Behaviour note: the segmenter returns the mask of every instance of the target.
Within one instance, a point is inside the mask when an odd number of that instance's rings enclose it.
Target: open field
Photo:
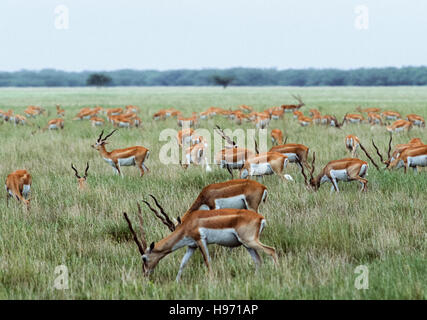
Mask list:
[[[11,109],[20,114],[30,104],[40,105],[51,111],[49,117],[42,116],[30,121],[43,127],[55,114],[54,106],[59,103],[66,111],[64,131],[38,133],[31,137],[34,127],[15,127],[7,122],[0,125],[0,175],[3,182],[10,171],[25,168],[33,175],[32,206],[29,214],[17,201],[11,201],[7,209],[3,188],[0,205],[0,298],[5,299],[427,299],[426,234],[427,172],[403,174],[403,170],[378,172],[370,164],[368,192],[361,194],[358,182],[340,183],[341,193],[330,193],[330,184],[323,185],[318,192],[308,191],[295,165],[289,165],[285,172],[291,174],[297,182],[284,183],[275,175],[258,179],[268,187],[268,199],[258,210],[266,217],[267,225],[261,237],[261,242],[276,248],[279,256],[279,267],[275,268],[270,258],[261,253],[264,263],[256,273],[251,257],[243,247],[231,249],[210,245],[213,274],[209,279],[200,252],[196,252],[184,272],[180,283],[174,283],[184,248],[163,259],[149,279],[142,276],[140,258],[121,213],[127,210],[136,226],[136,202],[147,198],[148,193],[155,194],[167,211],[175,217],[185,212],[205,185],[230,179],[227,171],[215,167],[209,174],[197,166],[184,170],[178,165],[164,166],[159,160],[159,151],[164,142],[159,142],[159,132],[166,128],[178,129],[175,119],[155,122],[150,118],[157,109],[175,107],[189,117],[192,111],[202,111],[211,106],[227,108],[247,104],[260,111],[269,107],[294,102],[289,93],[300,94],[307,106],[300,109],[307,114],[309,108],[317,108],[323,113],[334,114],[340,119],[359,105],[399,111],[403,115],[414,113],[427,117],[427,87],[339,88],[234,87],[228,88],[154,87],[149,88],[112,88],[0,89],[0,109]],[[105,107],[122,107],[130,103],[141,107],[142,128],[121,129],[110,138],[108,150],[141,144],[150,149],[150,157],[146,163],[151,171],[142,178],[135,167],[124,167],[124,178],[114,175],[111,168],[90,145],[95,143],[101,129],[91,127],[89,121],[70,121],[80,108],[98,105]],[[346,134],[356,134],[374,157],[375,153],[369,141],[373,137],[382,151],[386,150],[388,136],[384,127],[364,125],[346,125],[342,130],[325,126],[300,127],[290,114],[286,114],[284,120],[272,120],[268,129],[281,128],[289,138],[288,142],[302,143],[310,147],[309,161],[316,151],[316,174],[328,161],[349,156],[343,144]],[[144,207],[147,241],[156,241],[170,232]],[[86,161],[90,162],[88,182],[91,188],[85,193],[79,192],[70,162],[83,171]],[[55,268],[64,264],[69,270],[69,290],[54,289]],[[365,264],[369,270],[369,290],[355,289],[355,267]],[[405,143],[416,136],[427,142],[427,131],[416,127],[408,133],[394,134],[393,143]],[[240,127],[221,117],[200,122],[200,127],[212,129],[217,123],[226,128]],[[366,156],[359,151],[358,156],[367,161]],[[249,122],[241,128],[254,128]]]

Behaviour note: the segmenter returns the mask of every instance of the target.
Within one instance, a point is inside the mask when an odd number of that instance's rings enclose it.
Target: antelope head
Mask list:
[[[76,178],[78,179],[78,186],[79,190],[83,190],[87,188],[87,184],[86,182],[88,174],[87,173],[89,168],[89,164],[87,161],[87,164],[84,175],[83,177],[80,176],[74,164],[71,164],[71,168],[74,170]]]
[[[314,163],[315,165],[315,152],[313,152],[313,156],[310,173],[310,177],[309,181],[304,171],[304,167],[300,160],[298,158],[297,160],[301,169],[301,172],[304,178],[304,181],[306,185],[308,188],[312,188],[315,192],[316,191],[319,189],[320,185],[320,179],[317,179],[313,176],[315,168]]]
[[[387,166],[385,167],[388,168],[393,159],[392,159],[391,155],[391,151],[392,147],[391,148],[392,139],[392,135],[390,132],[390,139],[389,139],[387,155],[388,158],[385,161],[384,159],[378,148],[375,144],[374,140],[372,138],[372,143],[374,147],[376,150],[376,152],[382,163],[383,163]]]
[[[109,142],[106,142],[106,141],[113,133],[117,131],[117,129],[114,130],[106,136],[102,138],[104,131],[103,129],[95,144],[93,145],[91,145],[91,147],[97,150],[103,149],[102,148],[103,146]]]

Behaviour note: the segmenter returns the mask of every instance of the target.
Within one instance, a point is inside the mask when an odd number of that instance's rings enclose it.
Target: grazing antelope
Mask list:
[[[200,138],[200,142],[196,144],[192,145],[185,150],[186,154],[185,161],[183,165],[184,168],[187,168],[190,164],[194,164],[202,166],[205,166],[206,173],[207,172],[213,171],[212,170],[210,166],[206,155],[207,151],[208,145],[206,141],[203,141],[202,137],[198,137]]]
[[[165,120],[167,116],[168,117],[172,116],[173,117],[180,116],[181,114],[181,112],[173,108],[169,108],[171,109],[164,109],[160,110],[153,115],[153,120]]]
[[[267,195],[267,187],[260,183],[254,180],[244,179],[235,179],[219,183],[211,184],[203,188],[202,190],[194,202],[187,211],[187,213],[199,210],[209,210],[229,208],[240,209],[246,209],[258,212],[258,209],[261,202],[265,203]]]
[[[15,125],[15,126],[21,124],[21,125],[25,125],[27,121],[27,118],[24,116],[16,114],[15,116],[14,114],[14,118],[13,121]]]
[[[35,117],[43,113],[45,113],[45,110],[42,108],[38,106],[28,106],[24,111],[25,114],[29,117]]]
[[[400,113],[393,111],[383,111],[382,113],[381,111],[381,116],[386,120],[396,120],[401,119],[401,117]]]
[[[386,164],[387,166],[388,167],[392,161],[393,161],[398,158],[401,153],[408,148],[413,147],[423,146],[424,145],[420,138],[414,138],[410,140],[407,144],[398,144],[394,147],[394,151],[390,154],[390,153],[392,149],[391,145],[392,141],[392,136],[390,133],[390,139],[389,141],[387,155],[389,157],[385,160],[375,144],[374,140],[372,140],[372,143],[382,163]]]
[[[106,140],[118,129],[115,129],[109,134],[103,138],[102,136],[104,132],[104,129],[101,133],[96,142],[92,147],[98,151],[105,161],[113,167],[114,172],[122,176],[121,166],[137,166],[140,171],[141,178],[147,170],[147,173],[149,170],[144,163],[149,157],[149,151],[147,148],[140,146],[136,146],[123,149],[116,149],[109,152],[106,150],[105,145],[107,144]]]
[[[30,206],[30,202],[29,195],[30,191],[32,182],[32,178],[30,174],[27,170],[17,170],[7,175],[5,186],[7,194],[7,205],[8,207],[10,197],[16,197],[17,200],[20,201],[26,205],[28,210]]]
[[[300,104],[294,105],[283,105],[281,106],[285,113],[286,112],[293,112],[300,109],[301,107],[305,105],[305,103],[304,103],[299,95],[298,96],[292,95],[292,97],[296,99],[299,103]]]
[[[270,116],[268,112],[262,112],[260,113],[256,113],[256,117],[254,121],[257,129],[262,129],[266,128],[269,124],[270,120]]]
[[[297,110],[293,112],[293,117],[294,119],[298,119],[300,116],[304,116],[304,115],[301,111]]]
[[[123,109],[119,107],[117,108],[111,108],[106,110],[106,114],[108,118],[110,116],[114,116],[121,115],[123,113]]]
[[[347,114],[344,116],[343,123],[349,124],[347,123],[355,123],[359,124],[363,122],[364,121],[364,117],[362,115],[358,114]]]
[[[359,105],[356,109],[356,111],[360,112],[361,113],[377,113],[381,111],[381,110],[382,109],[373,107],[369,108],[361,109],[361,108]]]
[[[100,112],[104,109],[103,108],[99,106],[96,107],[92,109],[90,108],[85,108],[81,109],[78,113],[73,119],[74,120],[78,120],[89,119],[93,116],[95,116]]]
[[[177,120],[178,126],[182,127],[184,126],[191,127],[196,125],[197,123],[197,114],[194,112],[193,112],[191,117],[185,118],[181,116],[178,116]]]
[[[302,126],[304,127],[309,125],[312,124],[313,121],[312,118],[304,116],[299,116],[298,119],[298,123]]]
[[[211,276],[210,258],[208,247],[209,244],[216,244],[228,247],[235,247],[243,245],[248,251],[255,263],[256,269],[261,263],[261,259],[258,253],[259,249],[272,257],[276,266],[278,260],[276,252],[274,248],[262,244],[259,239],[261,233],[265,226],[265,218],[261,215],[253,211],[241,209],[233,209],[207,210],[194,211],[185,215],[176,228],[170,228],[172,232],[167,236],[156,243],[152,242],[148,249],[143,228],[142,215],[139,207],[139,218],[141,229],[141,239],[139,240],[137,235],[133,229],[131,221],[125,212],[123,214],[135,242],[141,255],[143,263],[143,272],[144,276],[150,275],[161,259],[174,251],[183,247],[188,247],[182,261],[175,281],[179,281],[184,268],[197,248],[201,251],[206,266]],[[161,217],[157,210],[153,209],[148,202],[145,202],[157,217]],[[163,218],[163,223],[170,227]],[[163,215],[164,211],[159,207]]]
[[[382,119],[380,115],[376,113],[371,112],[369,113],[368,114],[368,122],[372,125],[378,124],[381,125],[383,124]]]
[[[296,163],[300,166],[300,162],[304,165],[310,170],[310,166],[307,161],[308,157],[309,148],[301,144],[297,144],[289,143],[290,144],[286,144],[275,146],[274,146],[268,151],[273,152],[277,152],[287,156],[290,163]]]
[[[6,122],[10,120],[13,120],[13,110],[9,109],[7,112],[3,112],[2,115],[3,118]]]
[[[127,105],[126,107],[125,105],[126,112],[128,113],[132,112],[130,113],[138,113],[140,110],[140,108],[136,106],[132,105]]]
[[[101,118],[96,116],[92,116],[90,119],[92,127],[99,126],[103,126],[105,121]]]
[[[282,172],[287,165],[289,161],[287,156],[277,152],[265,152],[257,155],[246,160],[243,166],[240,170],[240,178],[243,179],[247,178],[249,176],[262,176],[267,175],[276,174],[283,180],[293,180],[291,176],[289,175],[282,176]]]
[[[64,120],[61,118],[57,118],[49,121],[46,127],[42,129],[43,132],[47,130],[51,130],[64,129]]]
[[[240,105],[239,108],[244,112],[249,113],[253,112],[253,108],[250,106],[244,105]]]
[[[396,132],[394,133],[400,132],[405,130],[409,131],[412,127],[413,126],[412,122],[405,120],[397,120],[389,126],[386,126],[386,130],[390,132]]]
[[[58,104],[56,105],[57,115],[59,117],[64,117],[65,115],[65,110],[60,108],[60,105]]]
[[[273,144],[279,145],[283,144],[283,134],[281,130],[279,129],[273,129],[271,132],[271,139]]]
[[[87,184],[86,182],[88,174],[87,173],[89,168],[89,164],[87,161],[87,165],[85,171],[84,176],[82,177],[79,175],[77,170],[74,165],[75,164],[71,164],[71,168],[74,170],[76,178],[78,179],[78,189],[80,190],[84,190],[87,188]]]
[[[415,173],[418,171],[418,166],[424,167],[427,166],[427,145],[420,146],[413,146],[409,147],[404,150],[398,155],[396,159],[392,160],[387,167],[389,169],[398,169],[402,167],[404,168],[404,172],[406,173],[408,168],[412,167]]]
[[[406,116],[406,120],[410,121],[414,125],[421,127],[425,127],[425,121],[423,117],[415,114],[409,114]]]
[[[345,144],[348,151],[351,152],[352,157],[354,158],[356,155],[357,148],[359,147],[360,143],[360,141],[358,137],[354,135],[349,135],[345,137]]]
[[[315,158],[315,153],[313,153],[312,168],[310,172],[310,180],[308,184],[303,166],[300,166],[306,184],[312,187],[316,192],[320,187],[320,185],[326,182],[331,182],[332,184],[331,190],[339,191],[337,181],[343,181],[347,182],[357,180],[363,185],[361,191],[366,191],[368,180],[363,177],[367,174],[368,166],[368,162],[355,158],[348,158],[330,161],[316,177],[313,177]]]
[[[335,116],[331,115],[325,115],[321,117],[320,123],[324,125],[328,125],[334,127],[340,128],[341,126]]]

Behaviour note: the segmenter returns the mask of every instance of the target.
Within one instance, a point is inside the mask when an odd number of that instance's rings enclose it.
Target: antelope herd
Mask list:
[[[290,163],[297,165],[307,187],[316,192],[324,182],[331,182],[331,191],[339,192],[338,182],[359,181],[363,192],[368,190],[367,170],[369,166],[367,161],[356,158],[358,149],[362,150],[378,171],[382,171],[356,135],[350,134],[344,137],[344,145],[352,157],[329,161],[318,174],[314,175],[316,154],[312,152],[312,160],[309,164],[309,147],[299,143],[287,143],[288,135],[278,128],[271,129],[272,147],[266,152],[259,152],[256,139],[255,150],[238,145],[217,124],[213,130],[225,141],[225,147],[214,155],[214,164],[222,168],[226,168],[231,175],[231,180],[211,184],[204,187],[185,213],[174,223],[155,197],[151,196],[158,209],[154,209],[149,202],[143,201],[153,213],[167,226],[171,233],[159,241],[147,246],[141,209],[138,203],[138,218],[140,226],[140,237],[135,231],[128,215],[124,212],[124,217],[142,258],[144,275],[150,274],[162,258],[183,246],[188,248],[182,260],[176,279],[180,279],[182,272],[188,261],[197,248],[201,251],[205,264],[210,272],[210,257],[207,244],[235,247],[243,245],[248,251],[257,267],[261,260],[258,252],[262,251],[271,256],[277,265],[277,255],[275,249],[261,243],[259,239],[267,220],[258,212],[259,207],[267,198],[267,186],[247,178],[274,174],[284,181],[295,180],[288,174],[283,173]],[[269,108],[263,111],[255,111],[252,106],[240,105],[235,110],[211,107],[199,113],[193,112],[187,117],[179,110],[172,108],[162,109],[152,115],[152,121],[163,121],[175,117],[178,130],[176,142],[185,159],[181,166],[186,169],[193,165],[204,166],[207,172],[212,171],[207,155],[211,148],[210,141],[198,134],[195,128],[204,122],[221,116],[238,125],[250,123],[257,129],[268,128],[272,122],[280,122],[287,113],[292,113],[294,121],[303,127],[316,125],[336,128],[335,134],[340,134],[345,125],[349,131],[353,125],[381,126],[390,136],[386,160],[372,138],[372,145],[381,161],[387,169],[412,168],[416,171],[421,167],[427,166],[427,146],[418,138],[411,139],[408,143],[392,146],[393,135],[401,131],[409,131],[414,127],[425,128],[425,120],[421,115],[409,114],[404,119],[400,113],[390,110],[382,111],[378,108],[356,108],[356,113],[346,113],[341,122],[333,115],[323,114],[313,107],[306,116],[303,111],[305,104],[300,96],[293,96],[299,104],[286,104]],[[150,151],[141,145],[107,151],[108,139],[120,128],[137,128],[143,124],[138,114],[141,108],[133,105],[107,109],[99,106],[81,109],[73,119],[80,121],[89,120],[93,127],[112,125],[115,129],[105,136],[103,129],[92,146],[113,169],[115,173],[123,177],[122,166],[137,166],[141,177],[149,171],[146,165]],[[14,197],[30,209],[30,194],[32,178],[27,170],[16,170],[7,176],[5,185],[7,194],[7,206],[10,197]],[[23,115],[15,114],[13,110],[0,111],[2,123],[9,122],[15,125],[34,125],[26,119],[50,115],[40,106],[28,106]],[[39,129],[43,132],[47,130],[65,129],[65,110],[56,104],[56,118],[48,120],[45,127]],[[87,181],[89,166],[87,161],[84,176],[80,175],[75,165],[70,164],[78,183],[78,190],[88,190]],[[234,179],[233,172],[239,169],[239,179]],[[308,178],[305,170],[309,170]]]

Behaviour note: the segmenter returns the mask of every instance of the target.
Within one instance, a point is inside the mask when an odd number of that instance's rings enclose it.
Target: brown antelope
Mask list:
[[[409,114],[406,116],[406,120],[410,121],[414,125],[421,127],[425,127],[425,121],[423,117],[415,114]]]
[[[290,144],[286,144],[275,146],[274,146],[268,151],[273,152],[277,152],[287,156],[290,163],[296,163],[300,166],[300,162],[304,165],[310,170],[310,166],[307,161],[308,157],[309,148],[301,144],[297,144],[289,143]]]
[[[298,122],[301,126],[305,127],[303,126],[309,126],[313,122],[312,118],[304,116],[299,116],[298,118]]]
[[[270,116],[268,112],[262,112],[260,113],[256,113],[256,117],[254,121],[257,129],[262,129],[266,128],[269,124],[270,120]]]
[[[253,112],[253,108],[250,106],[245,105],[241,105],[240,104],[239,109],[246,113],[248,113]]]
[[[13,110],[9,109],[7,112],[3,112],[2,115],[2,116],[4,120],[4,121],[8,121],[13,119]]]
[[[412,122],[405,120],[397,120],[389,126],[386,126],[386,130],[390,132],[396,132],[394,133],[400,132],[405,130],[409,131],[412,127],[413,126]]]
[[[418,166],[424,167],[427,166],[427,145],[423,145],[421,146],[411,146],[403,150],[394,160],[390,161],[390,164],[386,167],[389,169],[398,169],[402,167],[404,168],[404,172],[406,173],[408,168],[412,167],[415,173],[418,171]]]
[[[245,161],[249,158],[254,156],[255,154],[254,152],[245,148],[239,148],[236,143],[227,136],[219,126],[216,126],[220,135],[229,145],[217,153],[214,158],[214,163],[218,165],[222,168],[226,168],[233,177],[232,169],[241,169],[243,166]]]
[[[388,144],[388,148],[387,155],[388,157],[385,161],[382,155],[379,151],[377,146],[375,144],[374,140],[372,140],[372,143],[382,163],[387,164],[385,165],[389,166],[391,162],[398,158],[401,153],[408,148],[411,147],[423,146],[424,144],[421,140],[420,138],[414,138],[410,140],[407,144],[399,144],[395,145],[393,152],[391,154],[392,146],[391,147],[392,140],[392,136],[390,133],[390,139]]]
[[[294,119],[298,119],[300,116],[304,116],[304,115],[301,111],[297,110],[293,112],[293,117]]]
[[[195,126],[197,123],[197,115],[194,111],[192,115],[192,116],[187,118],[181,117],[183,116],[178,116],[177,120],[178,126],[183,127],[185,126],[190,127]]]
[[[111,116],[115,116],[120,115],[123,113],[123,108],[117,107],[119,108],[114,108],[106,109],[106,113],[107,117]]]
[[[240,170],[240,178],[243,179],[247,178],[249,176],[261,176],[275,174],[279,176],[283,180],[289,180],[293,181],[293,178],[289,175],[282,176],[283,171],[286,167],[289,161],[287,156],[277,152],[266,152],[264,153],[260,153],[253,157],[246,159],[246,160],[243,166]]]
[[[202,137],[198,137],[200,138],[200,142],[196,144],[192,145],[185,150],[186,154],[185,161],[183,165],[184,168],[186,168],[191,164],[199,165],[201,166],[205,166],[206,173],[207,172],[213,171],[212,170],[210,166],[206,155],[207,151],[208,145],[206,141],[203,141]]]
[[[334,127],[340,128],[341,126],[335,116],[331,115],[325,115],[321,117],[320,123],[324,125],[328,125]]]
[[[56,118],[51,120],[50,120],[45,128],[42,129],[42,131],[51,130],[64,129],[64,120],[61,118]]]
[[[364,117],[362,115],[358,114],[347,114],[344,116],[343,123],[349,124],[347,123],[357,123],[359,124],[363,122],[364,121]]]
[[[359,105],[356,109],[356,111],[360,112],[361,113],[377,113],[381,111],[381,110],[382,109],[373,107],[362,109],[361,108]]]
[[[300,96],[298,95],[299,96],[292,95],[292,97],[296,99],[299,103],[300,104],[294,105],[283,105],[281,106],[285,113],[286,112],[293,112],[297,110],[298,110],[305,105]]]
[[[90,119],[92,127],[99,126],[103,126],[105,121],[101,118],[96,116],[92,116]]]
[[[367,174],[368,166],[368,162],[355,158],[348,158],[330,161],[316,177],[313,178],[315,158],[315,153],[313,153],[312,167],[310,173],[310,179],[309,184],[305,175],[303,166],[300,166],[304,177],[305,183],[316,191],[320,188],[320,185],[326,182],[331,182],[332,184],[331,191],[339,192],[337,181],[343,181],[347,182],[357,180],[363,185],[361,191],[366,191],[368,180],[363,177]]]
[[[349,135],[345,137],[345,145],[348,151],[351,152],[352,157],[354,158],[356,155],[357,148],[359,147],[360,143],[360,141],[358,137],[354,135]]]
[[[18,124],[25,125],[27,122],[27,118],[24,116],[17,114],[13,116],[15,117],[14,118],[13,121],[15,125],[20,125]]]
[[[8,205],[10,197],[15,197],[19,201],[20,201],[26,205],[28,210],[30,206],[30,201],[29,196],[31,188],[32,180],[30,173],[26,170],[16,170],[7,176],[5,186],[7,194],[7,207]]]
[[[56,105],[57,115],[59,117],[64,117],[65,115],[65,110],[60,108],[60,105],[58,104]]]
[[[87,165],[85,171],[84,176],[82,177],[79,175],[77,170],[74,165],[75,164],[71,164],[71,167],[75,173],[75,175],[78,180],[78,188],[79,190],[83,190],[87,189],[87,182],[86,184],[88,174],[87,173],[89,168],[89,164],[87,161]]]
[[[35,117],[43,113],[45,113],[45,109],[42,108],[38,106],[28,106],[24,111],[25,114],[29,117]]]
[[[153,120],[164,120],[168,117],[176,117],[181,115],[181,112],[173,108],[168,108],[170,109],[164,109],[160,110],[153,115]]]
[[[381,125],[383,124],[382,119],[380,115],[376,113],[371,112],[369,113],[368,114],[368,122],[372,125],[378,124]]]
[[[401,119],[401,117],[400,113],[393,111],[383,111],[382,113],[381,111],[381,116],[386,120],[396,120]]]
[[[279,129],[273,129],[271,132],[271,139],[273,144],[279,145],[283,144],[283,134],[281,130]]]
[[[127,105],[126,107],[125,105],[126,112],[128,113],[132,112],[130,113],[138,113],[140,110],[140,108],[136,106],[132,105]]]
[[[100,154],[106,162],[112,166],[115,173],[123,176],[121,170],[121,166],[137,166],[140,171],[141,178],[147,170],[147,173],[149,170],[144,163],[149,157],[149,151],[147,148],[140,146],[136,146],[123,149],[116,149],[109,152],[106,150],[105,145],[107,144],[106,140],[118,129],[115,129],[109,134],[103,138],[102,136],[105,131],[102,131],[96,142],[92,147],[93,148],[99,151]]]
[[[96,107],[92,109],[90,108],[85,108],[81,109],[77,115],[72,119],[74,120],[78,120],[89,119],[93,116],[95,116],[100,112],[104,109],[103,108],[99,106]]]
[[[177,226],[171,228],[169,224],[162,220],[172,231],[169,235],[156,243],[152,242],[148,248],[144,233],[142,214],[139,207],[139,218],[141,229],[141,239],[139,240],[137,235],[133,229],[131,221],[125,212],[123,214],[135,242],[141,255],[143,263],[143,272],[144,276],[150,275],[162,258],[175,251],[183,247],[187,247],[187,250],[181,262],[176,281],[179,281],[182,273],[188,261],[198,247],[201,251],[204,261],[210,275],[211,275],[210,258],[208,247],[209,244],[216,244],[228,247],[235,247],[243,245],[248,251],[255,263],[256,269],[261,263],[261,259],[258,253],[259,249],[272,257],[276,266],[278,260],[276,252],[274,248],[262,244],[259,239],[261,233],[265,226],[265,218],[261,215],[253,211],[242,209],[227,209],[194,211],[185,215]],[[162,217],[158,212],[150,206],[148,202],[145,202],[157,217]],[[163,210],[160,206],[161,213],[165,215]]]
[[[261,202],[265,203],[267,195],[267,187],[260,183],[254,180],[244,179],[235,179],[219,183],[211,184],[203,188],[202,190],[194,202],[187,211],[187,213],[199,210],[209,210],[229,208],[240,209],[246,209],[258,212],[258,209]]]

